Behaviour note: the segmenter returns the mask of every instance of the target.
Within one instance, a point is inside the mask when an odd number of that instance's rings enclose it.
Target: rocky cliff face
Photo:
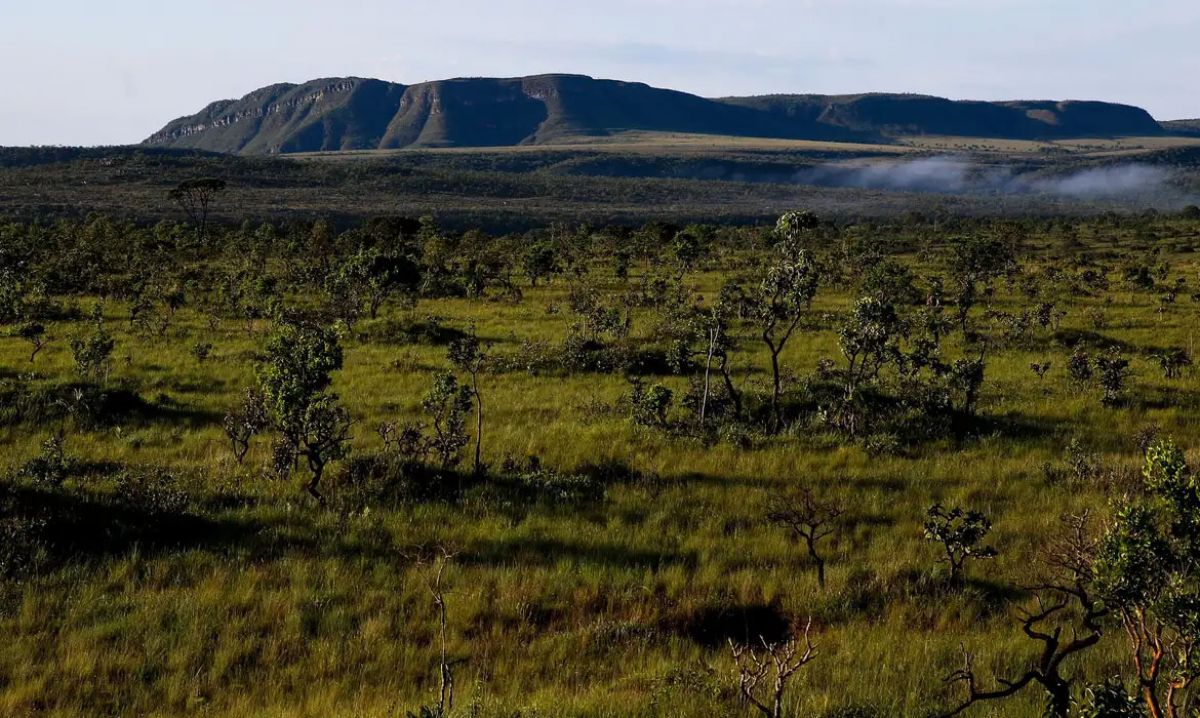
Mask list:
[[[333,78],[264,87],[236,100],[214,102],[196,114],[173,121],[143,143],[149,145],[248,154],[420,147],[487,147],[549,143],[575,137],[637,130],[798,139],[859,140],[923,134],[938,134],[1020,139],[1161,134],[1164,129],[1140,108],[1097,102],[966,102],[916,95],[869,95],[841,96],[785,95],[714,100],[637,83],[598,80],[578,75],[546,75],[506,79],[473,78],[431,82],[408,86],[365,78]]]

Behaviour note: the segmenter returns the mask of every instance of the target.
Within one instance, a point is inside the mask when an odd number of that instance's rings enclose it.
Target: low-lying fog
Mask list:
[[[799,171],[792,180],[800,184],[882,190],[943,193],[998,192],[1016,194],[1046,194],[1078,199],[1110,199],[1154,196],[1166,200],[1184,200],[1183,193],[1172,183],[1173,173],[1168,168],[1136,163],[1092,168],[1056,175],[1021,173],[1012,168],[984,165],[956,157],[934,157],[909,160],[888,160],[856,165],[832,163]]]

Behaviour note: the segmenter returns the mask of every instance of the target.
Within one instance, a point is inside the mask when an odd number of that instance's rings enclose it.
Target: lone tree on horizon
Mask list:
[[[179,205],[187,215],[190,221],[197,225],[200,236],[205,238],[207,229],[207,220],[210,207],[217,196],[226,189],[226,181],[216,178],[200,178],[182,181],[168,192],[168,197]]]

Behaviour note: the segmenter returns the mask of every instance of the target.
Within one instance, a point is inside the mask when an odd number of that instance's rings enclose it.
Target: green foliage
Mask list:
[[[22,320],[26,316],[25,284],[21,279],[17,271],[11,268],[5,267],[0,270],[0,324],[14,324]]]
[[[433,434],[429,438],[430,446],[443,470],[453,469],[461,460],[463,450],[471,440],[465,426],[473,405],[473,393],[469,386],[461,385],[454,373],[446,372],[436,377],[433,385],[422,401],[422,407],[428,416]]]
[[[1078,384],[1083,384],[1089,382],[1093,377],[1093,372],[1091,358],[1082,348],[1076,348],[1068,358],[1067,363],[1068,373],[1071,379]]]
[[[214,345],[210,342],[196,342],[190,347],[189,352],[199,363],[203,364],[210,356]]]
[[[1200,643],[1200,584],[1193,568],[1200,557],[1200,488],[1180,448],[1171,440],[1155,440],[1146,453],[1143,475],[1146,499],[1121,502],[1102,540],[1096,564],[1097,584],[1109,606],[1121,615],[1131,641],[1130,650],[1152,708],[1174,712],[1179,696],[1173,686],[1186,685],[1200,675],[1200,665],[1193,649]]]
[[[40,454],[26,463],[18,472],[19,477],[30,481],[39,486],[53,488],[61,486],[71,473],[72,463],[65,455],[65,435],[60,431],[47,438],[42,444]]]
[[[31,363],[47,342],[46,330],[44,325],[35,321],[25,321],[17,328],[17,335],[32,346],[30,357]]]
[[[1137,699],[1128,693],[1122,681],[1118,678],[1111,678],[1103,683],[1090,685],[1085,690],[1076,714],[1081,718],[1143,718],[1146,714],[1144,708]]]
[[[1178,379],[1185,368],[1192,366],[1193,362],[1186,350],[1180,347],[1172,347],[1159,351],[1155,356],[1166,379]]]
[[[843,324],[839,338],[839,345],[848,363],[846,374],[846,394],[852,399],[862,384],[874,381],[884,366],[901,360],[900,341],[906,336],[908,328],[892,304],[872,297],[865,297],[856,303],[848,320]]]
[[[0,266],[22,266],[26,316],[67,339],[79,310],[102,297],[119,358],[109,385],[77,379],[65,339],[26,363],[30,346],[15,330],[0,333],[0,422],[7,460],[0,521],[16,538],[0,547],[21,567],[0,589],[0,673],[21,679],[0,692],[0,704],[19,713],[137,713],[342,712],[387,713],[428,700],[431,660],[427,587],[400,555],[415,545],[460,545],[468,584],[450,611],[466,627],[449,654],[480,714],[605,714],[619,694],[621,715],[722,715],[735,709],[719,642],[760,632],[774,642],[809,611],[823,659],[784,701],[788,714],[817,716],[869,705],[882,717],[940,712],[960,644],[992,648],[977,668],[980,688],[998,687],[1039,663],[1042,649],[1007,620],[1009,604],[1038,611],[1023,587],[1044,579],[1035,559],[1061,535],[1052,518],[1063,511],[1100,513],[1109,499],[1147,509],[1142,531],[1177,549],[1166,495],[1185,495],[1194,477],[1160,456],[1151,482],[1129,468],[1154,441],[1143,425],[1191,442],[1196,433],[1193,374],[1138,373],[1139,400],[1100,411],[1092,394],[1071,391],[1063,346],[1155,361],[1158,347],[1188,347],[1189,299],[1157,316],[1158,295],[1103,289],[1128,256],[1152,241],[1175,272],[1194,277],[1197,260],[1183,249],[1193,228],[1167,216],[974,220],[946,214],[909,222],[824,223],[796,234],[821,279],[779,361],[786,431],[771,432],[769,352],[750,300],[768,265],[782,261],[771,227],[690,230],[677,247],[678,226],[561,228],[497,237],[397,221],[394,229],[344,228],[341,215],[320,227],[294,218],[270,228],[212,226],[205,243],[180,225],[90,219],[0,226]],[[400,288],[348,339],[335,333],[325,278],[365,247],[425,259],[426,243],[446,274],[419,290],[430,321],[409,314]],[[958,235],[1029,236],[1018,274],[979,285],[978,302],[989,306],[967,337],[947,327],[948,238]],[[927,569],[933,553],[913,527],[940,496],[986,508],[996,527],[976,544],[1004,545],[985,572],[968,558],[955,591]],[[822,499],[852,507],[854,519],[816,548],[830,569],[822,592],[803,548],[764,519],[763,497],[810,480]],[[1097,648],[1063,662],[1061,675],[1083,706],[1082,686],[1119,670],[1126,686],[1137,684],[1116,609]],[[852,437],[819,420],[844,392],[842,334],[862,354],[888,357],[857,392],[864,427]],[[553,247],[566,278],[513,296],[485,293],[538,241]],[[447,365],[458,374],[445,397],[464,443],[445,470],[421,396]],[[539,454],[543,462],[459,472],[472,438],[474,368],[487,406],[489,456]],[[45,482],[16,476],[60,425],[70,430],[63,472],[50,460]],[[294,485],[259,477],[274,462],[282,475],[324,472],[327,509],[296,500]],[[1192,604],[1173,588],[1147,606],[1160,626],[1187,626]],[[168,342],[117,320],[137,303],[172,321]],[[1074,600],[1038,626],[1068,642],[1087,635]],[[284,437],[266,382],[301,400],[293,440]],[[1034,685],[992,711],[1021,718],[1039,715],[1042,689]],[[626,374],[641,377],[651,432],[633,425]],[[927,303],[915,306],[889,295],[899,266],[907,269]],[[414,166],[406,155],[372,166],[400,186]],[[1129,571],[1154,570],[1162,550],[1133,548]],[[268,348],[285,325],[331,341],[299,339]],[[895,262],[871,291],[856,281],[884,262]],[[1039,382],[1027,367],[1049,357],[1055,365]],[[628,256],[627,279],[612,272],[616,253]],[[1093,307],[1107,318],[1102,335],[1087,320]],[[306,349],[336,341],[341,362],[324,360],[334,351]],[[198,343],[214,347],[203,363],[189,350]],[[263,378],[247,398],[255,357]],[[221,445],[226,441],[246,458],[238,467]],[[162,174],[180,171],[176,160],[159,158]],[[1158,686],[1179,672],[1168,659]],[[1048,609],[1063,595],[1038,592]]]
[[[668,415],[674,399],[674,394],[668,387],[658,384],[648,386],[638,377],[631,377],[630,382],[630,392],[629,397],[632,421],[637,425],[664,428],[668,426]]]
[[[991,530],[991,522],[981,512],[965,510],[957,507],[947,510],[938,503],[927,509],[924,525],[924,540],[940,545],[944,553],[942,560],[949,566],[949,582],[956,585],[963,580],[965,567],[968,561],[993,559],[997,556],[997,551],[992,547],[982,543]]]
[[[273,424],[282,436],[274,445],[273,454],[276,471],[285,476],[288,466],[301,456],[306,459],[312,476],[305,488],[318,500],[324,500],[317,488],[327,464],[346,456],[351,422],[348,412],[338,402],[338,396],[326,392],[331,382],[331,373],[342,367],[343,355],[337,333],[333,328],[284,323],[271,339],[259,369],[259,374],[263,397]],[[244,426],[235,428],[235,435],[244,430]]]
[[[75,363],[77,373],[82,377],[94,380],[107,380],[111,367],[111,356],[115,346],[115,341],[108,333],[104,325],[100,306],[96,305],[93,312],[93,330],[89,333],[76,336],[70,342],[71,353]]]
[[[302,430],[304,413],[317,397],[330,386],[332,372],[342,368],[343,354],[336,329],[294,324],[283,324],[268,343],[259,371],[259,376],[264,396],[278,425],[285,433],[294,432],[298,435]]]
[[[865,295],[886,303],[901,305],[914,305],[920,303],[924,298],[916,283],[915,275],[909,267],[893,259],[885,259],[871,266],[865,273],[862,283],[862,291]]]
[[[1121,401],[1126,382],[1131,373],[1129,360],[1114,349],[1096,358],[1097,379],[1103,391],[1102,402],[1105,406],[1115,406]]]
[[[270,416],[266,402],[266,397],[256,388],[250,388],[244,391],[240,403],[228,411],[223,419],[222,426],[229,441],[237,463],[241,464],[249,450],[251,439],[270,425]]]

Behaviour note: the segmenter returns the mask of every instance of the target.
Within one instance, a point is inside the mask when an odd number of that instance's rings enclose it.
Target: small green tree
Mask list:
[[[984,560],[994,558],[997,554],[995,548],[981,544],[991,529],[991,523],[981,512],[964,510],[956,507],[946,511],[939,503],[928,508],[924,528],[924,536],[927,541],[939,544],[945,554],[941,560],[949,566],[948,582],[952,585],[959,585],[963,582],[965,566],[969,560]]]
[[[846,372],[845,391],[847,401],[852,401],[862,385],[874,381],[884,366],[901,358],[899,342],[907,333],[907,325],[899,316],[892,304],[873,297],[866,297],[859,300],[840,332],[839,345],[848,363]]]
[[[390,297],[400,294],[408,305],[415,305],[421,278],[420,268],[411,258],[398,254],[386,253],[376,247],[358,249],[335,266],[325,282],[331,301],[344,315],[353,316],[365,310],[372,319],[377,318],[379,310]]]
[[[1187,351],[1179,347],[1172,347],[1156,352],[1155,356],[1166,379],[1176,379],[1181,376],[1184,368],[1191,366],[1193,362]]]
[[[325,502],[318,487],[327,464],[346,455],[351,420],[346,410],[338,404],[338,396],[327,391],[331,383],[331,373],[342,366],[343,354],[336,331],[331,328],[288,323],[281,326],[269,343],[259,372],[261,389],[274,426],[281,433],[281,441],[276,444],[276,465],[281,468],[291,459],[306,458],[312,475],[305,486],[306,491],[321,503]]]
[[[961,330],[966,333],[970,309],[977,303],[980,291],[980,284],[987,284],[1015,270],[1016,259],[1011,246],[1003,239],[992,237],[965,237],[954,241],[950,264],[951,274],[958,287],[957,301],[958,320]]]
[[[483,471],[481,456],[484,422],[483,404],[479,384],[479,376],[484,369],[488,360],[487,349],[480,342],[473,326],[466,335],[450,344],[448,356],[455,368],[467,374],[471,380],[470,390],[474,399],[476,419],[476,430],[474,460],[474,472],[478,477]]]
[[[111,367],[111,356],[115,346],[115,341],[105,330],[101,306],[96,304],[91,315],[93,330],[87,335],[82,334],[72,338],[70,345],[72,356],[75,362],[76,370],[81,376],[95,380],[107,380]]]
[[[17,335],[31,345],[32,349],[28,360],[32,363],[37,355],[44,347],[48,341],[45,326],[39,322],[33,321],[26,321],[19,326],[17,330]]]
[[[667,387],[657,383],[648,387],[640,377],[631,377],[629,398],[633,422],[638,425],[664,428],[668,426],[668,414],[674,400],[674,393]]]
[[[270,425],[270,417],[268,413],[265,398],[261,392],[254,387],[245,391],[239,404],[228,412],[223,419],[223,429],[230,442],[237,463],[241,464],[249,450],[252,438]]]
[[[804,239],[816,224],[809,213],[791,212],[782,216],[777,224],[775,233],[778,240],[774,260],[768,267],[755,295],[750,300],[750,307],[760,330],[762,340],[769,350],[772,375],[771,424],[773,431],[778,431],[782,424],[782,410],[781,405],[782,383],[779,357],[799,325],[817,292],[819,281],[819,268],[803,247]]]
[[[1131,373],[1129,360],[1113,349],[1096,358],[1097,377],[1103,392],[1101,401],[1106,406],[1112,407],[1120,403],[1126,382]]]
[[[461,461],[461,452],[469,442],[466,426],[466,418],[472,407],[472,391],[470,387],[460,384],[456,376],[450,372],[437,375],[433,386],[422,402],[422,407],[430,417],[433,435],[430,439],[430,446],[436,455],[443,470],[451,469]]]
[[[1139,691],[1151,718],[1176,718],[1187,701],[1188,692],[1200,674],[1200,578],[1195,569],[1200,556],[1200,486],[1179,447],[1171,439],[1153,441],[1146,454],[1143,475],[1144,499],[1123,499],[1101,542],[1097,562],[1097,583],[1108,606],[1119,615],[1129,640],[1131,662],[1137,674]]]
[[[1092,380],[1093,376],[1093,370],[1090,356],[1080,347],[1075,349],[1068,358],[1066,363],[1069,377],[1075,384],[1080,385],[1086,384]]]
[[[529,247],[522,256],[521,265],[524,273],[532,286],[536,287],[539,280],[548,278],[558,271],[558,256],[553,246],[546,242],[539,242]]]

